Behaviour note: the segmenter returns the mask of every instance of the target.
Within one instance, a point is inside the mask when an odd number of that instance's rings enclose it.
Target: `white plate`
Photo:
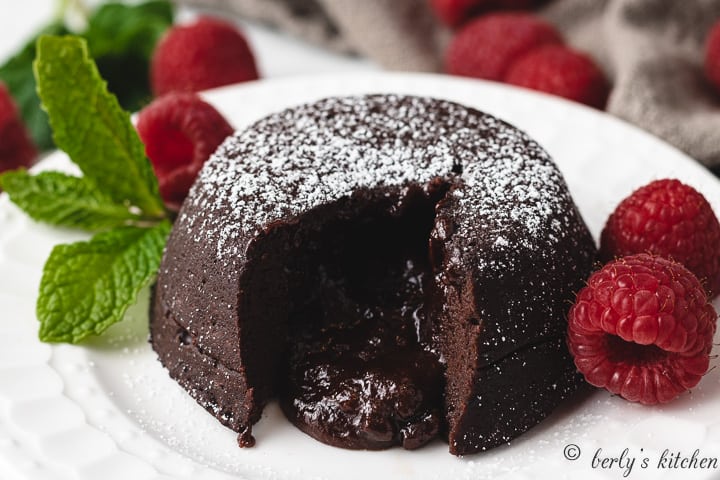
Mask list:
[[[714,368],[692,392],[666,406],[650,408],[628,403],[601,390],[564,404],[554,415],[507,446],[459,460],[447,453],[447,446],[439,441],[412,453],[397,448],[381,452],[349,451],[322,445],[292,427],[274,404],[267,408],[255,430],[257,447],[239,450],[234,433],[220,425],[167,376],[147,342],[147,297],[134,307],[124,322],[113,327],[109,333],[82,346],[48,345],[38,342],[34,305],[43,263],[53,244],[84,238],[84,234],[33,224],[4,197],[0,198],[0,399],[0,478],[156,479],[297,478],[359,479],[378,478],[497,478],[506,479],[557,478],[621,478],[628,465],[606,469],[592,466],[593,453],[602,448],[602,456],[618,456],[627,447],[626,461],[636,459],[628,478],[719,478],[720,470],[657,468],[663,449],[689,456],[698,448],[700,457],[720,458],[720,369]],[[490,83],[439,76],[411,74],[357,74],[273,80],[218,90],[205,95],[239,128],[274,110],[331,95],[390,92],[426,95],[449,99],[485,110],[524,129],[550,152],[566,177],[577,203],[595,238],[617,202],[635,188],[657,178],[677,177],[699,189],[720,213],[720,182],[689,158],[646,133],[602,113],[547,96]],[[68,168],[67,158],[57,153],[43,163],[43,168]],[[583,452],[577,460],[566,460],[564,453],[573,454],[571,443]],[[644,457],[648,458],[647,469],[640,468]]]

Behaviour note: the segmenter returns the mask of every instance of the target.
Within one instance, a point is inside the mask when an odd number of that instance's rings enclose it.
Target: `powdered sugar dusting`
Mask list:
[[[561,176],[544,151],[523,133],[491,116],[453,103],[424,98],[389,95],[331,98],[274,114],[228,139],[204,167],[175,226],[190,232],[196,242],[214,242],[218,260],[238,259],[242,264],[248,239],[277,221],[293,221],[308,210],[348,196],[357,189],[425,184],[438,177],[454,184],[450,194],[464,213],[457,215],[454,235],[492,237],[486,244],[499,251],[518,249],[501,234],[509,228],[519,232],[523,248],[533,248],[539,239],[560,237],[568,222],[554,219],[569,200]]]

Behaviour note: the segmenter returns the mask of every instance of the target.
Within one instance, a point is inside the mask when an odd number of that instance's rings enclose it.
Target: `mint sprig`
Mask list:
[[[55,225],[95,231],[118,226],[132,225],[143,221],[142,216],[132,212],[126,206],[118,204],[89,182],[86,178],[73,176],[64,173],[51,171],[33,175],[24,170],[19,170],[6,173],[0,179],[0,186],[10,197],[13,202],[35,220]]]
[[[100,190],[118,203],[127,203],[138,207],[149,216],[162,216],[165,210],[159,191],[157,179],[144,153],[144,147],[130,120],[130,115],[121,108],[115,96],[110,93],[95,64],[89,55],[86,42],[76,37],[43,36],[38,40],[37,55],[34,65],[38,88],[43,107],[48,114],[56,145],[67,153],[80,168],[84,176]]]
[[[149,63],[155,44],[173,22],[173,8],[171,3],[166,0],[152,0],[140,4],[132,5],[121,3],[106,3],[100,6],[89,19],[87,29],[83,36],[88,42],[93,57],[99,63],[109,57],[135,57]]]
[[[98,234],[89,241],[56,246],[46,262],[40,286],[36,312],[41,324],[39,335],[40,340],[47,342],[64,342],[77,343],[92,334],[100,334],[111,325],[121,320],[127,308],[134,303],[138,294],[156,274],[170,227],[170,221],[164,221],[151,228],[123,227]]]
[[[40,326],[39,336],[42,341],[78,343],[90,335],[99,334],[122,318],[141,290],[151,282],[158,268],[171,223],[159,193],[157,179],[128,113],[121,108],[115,96],[110,93],[88,53],[86,42],[80,37],[41,36],[38,42],[34,69],[40,98],[49,118],[56,144],[66,152],[83,173],[81,178],[58,172],[44,172],[34,175],[22,170],[0,174],[0,185],[7,191],[11,200],[33,218],[50,224],[99,232],[89,241],[56,246],[44,266],[36,308]]]
[[[77,15],[85,16],[87,28],[77,33],[88,41],[90,50],[101,74],[108,82],[110,90],[116,95],[124,108],[133,111],[138,110],[152,98],[149,81],[149,64],[154,46],[173,21],[173,5],[167,0],[151,0],[143,3],[130,5],[118,2],[104,3],[92,12],[76,11]],[[63,21],[72,2],[63,1],[54,21],[44,27],[13,56],[0,66],[0,80],[5,83],[19,107],[23,119],[36,145],[43,151],[53,147],[51,132],[46,113],[40,109],[40,100],[37,94],[32,63],[36,56],[36,41],[43,34],[60,35],[72,33]]]
[[[152,96],[149,78],[149,65],[156,43],[172,24],[174,15],[172,3],[166,0],[154,0],[131,5],[124,3],[112,2],[103,4],[89,17],[88,27],[83,36],[87,41],[92,55],[102,76],[107,80],[110,91],[116,95],[123,108],[132,111],[138,110],[148,103]]]
[[[4,82],[18,106],[20,113],[33,141],[40,150],[47,150],[53,147],[51,130],[48,121],[47,115],[40,107],[40,101],[36,89],[36,84],[32,67],[32,63],[36,55],[36,44],[37,36],[30,41],[17,53],[0,66],[0,81]],[[69,32],[62,23],[52,23],[44,28],[38,33],[38,37],[45,34],[61,35]]]

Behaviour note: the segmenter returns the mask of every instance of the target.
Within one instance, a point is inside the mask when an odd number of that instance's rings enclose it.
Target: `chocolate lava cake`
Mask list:
[[[574,295],[589,274],[596,253],[594,243],[573,202],[561,174],[544,150],[519,130],[485,113],[450,102],[409,96],[375,95],[327,99],[272,114],[228,139],[205,165],[181,210],[166,247],[151,305],[151,343],[171,376],[224,425],[238,432],[240,446],[253,445],[251,430],[269,399],[277,398],[286,416],[304,432],[326,443],[346,448],[377,449],[398,445],[413,449],[438,436],[448,439],[451,454],[465,455],[503,444],[537,424],[578,387],[579,379],[565,345],[566,312]]]

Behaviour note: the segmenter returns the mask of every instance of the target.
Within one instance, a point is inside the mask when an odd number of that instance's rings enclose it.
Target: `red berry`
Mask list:
[[[608,219],[601,235],[601,258],[607,261],[618,256],[647,252],[670,258],[681,263],[701,280],[712,297],[720,292],[720,224],[704,196],[691,187],[673,179],[656,180],[637,190],[622,201]]]
[[[581,290],[569,313],[568,334],[568,345],[576,366],[590,384],[604,388],[630,401],[651,404],[668,402],[697,384],[709,367],[709,356],[716,327],[716,314],[697,278],[682,265],[662,257],[640,253],[613,261],[591,276],[586,287]]]
[[[253,55],[245,38],[239,30],[229,23],[208,17],[202,17],[192,24],[172,27],[158,43],[151,59],[151,83],[154,94],[159,95],[172,91],[198,91],[245,81],[259,79]]]
[[[505,79],[507,83],[536,90],[555,95],[601,109],[604,108],[609,91],[608,83],[603,73],[590,57],[561,45],[546,45],[529,52],[511,65],[506,74]]]
[[[22,167],[29,167],[33,162],[37,154],[37,150],[31,140],[14,102],[9,92],[4,85],[0,82],[0,172],[15,169]]]
[[[431,6],[438,18],[448,25],[452,27],[458,26],[470,17],[476,11],[481,9],[489,4],[493,0],[430,0]]]
[[[707,77],[716,88],[720,89],[720,21],[717,21],[710,31],[706,42],[705,57],[705,72]]]
[[[220,113],[194,93],[173,92],[158,98],[140,112],[138,117],[137,128],[158,179],[161,195],[170,208],[178,208],[186,196],[200,169],[204,163],[226,137],[233,133],[233,128]]]
[[[475,15],[482,12],[497,9],[526,9],[534,7],[544,2],[546,0],[430,0],[431,7],[437,16],[446,24],[452,27],[458,26]]]
[[[548,0],[496,0],[496,4],[498,9],[529,9],[540,6]]]
[[[501,81],[512,64],[528,52],[542,45],[562,43],[562,38],[553,26],[533,15],[522,13],[498,13],[483,16],[469,23],[459,30],[451,42],[446,53],[446,71],[451,74]]]

